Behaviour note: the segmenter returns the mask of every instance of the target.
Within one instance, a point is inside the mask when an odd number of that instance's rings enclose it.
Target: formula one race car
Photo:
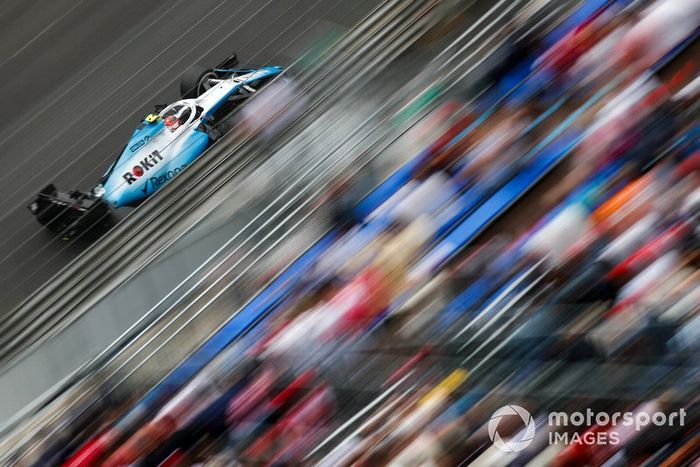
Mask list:
[[[180,89],[183,99],[166,106],[159,106],[138,125],[121,154],[94,188],[88,193],[73,191],[67,193],[59,192],[52,183],[43,189],[29,208],[39,222],[50,230],[61,234],[66,239],[105,221],[112,209],[123,206],[135,206],[158,190],[196,159],[231,127],[231,115],[241,104],[282,72],[282,67],[268,66],[254,69],[237,67],[238,61],[235,54],[214,68],[194,67],[186,72],[181,79]]]

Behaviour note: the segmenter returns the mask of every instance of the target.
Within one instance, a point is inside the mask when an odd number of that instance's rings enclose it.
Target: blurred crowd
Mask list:
[[[450,466],[455,465],[690,465],[700,455],[700,261],[700,135],[697,118],[698,66],[692,52],[700,15],[699,0],[605,1],[585,15],[559,12],[535,30],[513,29],[479,84],[480,96],[475,102],[454,94],[435,110],[420,134],[427,135],[409,180],[368,214],[358,212],[350,187],[356,180],[342,180],[332,194],[337,237],[272,314],[217,356],[192,380],[167,392],[169,397],[134,405],[127,401],[95,414],[89,424],[69,430],[47,443],[34,465],[328,465]],[[459,226],[474,221],[473,214],[496,200],[518,174],[541,167],[543,160],[567,161],[567,173],[545,196],[548,213],[518,228],[520,236],[492,235],[474,242],[474,233],[458,238]],[[584,412],[684,412],[683,425],[632,427],[594,421],[582,426],[552,426],[549,412]],[[594,434],[598,442],[551,442],[554,434]],[[498,409],[513,406],[526,409],[524,413]]]

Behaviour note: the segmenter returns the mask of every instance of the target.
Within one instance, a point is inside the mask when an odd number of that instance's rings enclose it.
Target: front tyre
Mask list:
[[[217,77],[216,73],[212,70],[200,65],[194,65],[184,72],[180,80],[180,93],[182,98],[189,99],[198,97],[209,89],[209,79]]]

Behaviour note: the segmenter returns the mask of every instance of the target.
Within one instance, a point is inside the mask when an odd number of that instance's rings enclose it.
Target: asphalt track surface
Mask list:
[[[154,104],[167,103],[178,98],[178,79],[193,62],[212,66],[235,50],[243,62],[259,65],[288,65],[328,35],[354,25],[375,7],[380,0],[122,0],[115,2],[100,0],[1,0],[0,5],[0,100],[4,117],[0,121],[0,312],[7,313],[89,246],[86,240],[66,242],[42,229],[26,208],[38,191],[51,182],[64,192],[71,189],[90,190],[108,168],[141,118],[152,111]]]

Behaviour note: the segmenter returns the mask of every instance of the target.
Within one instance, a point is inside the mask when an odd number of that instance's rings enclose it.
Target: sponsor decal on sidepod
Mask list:
[[[155,150],[150,155],[146,157],[131,169],[132,170],[123,174],[124,181],[125,179],[129,185],[135,182],[148,171],[164,159],[163,158],[159,151]]]
[[[156,189],[170,180],[187,167],[183,165],[156,177],[152,177],[147,180],[142,190],[145,194],[148,190],[149,181],[151,183],[153,188]]]

